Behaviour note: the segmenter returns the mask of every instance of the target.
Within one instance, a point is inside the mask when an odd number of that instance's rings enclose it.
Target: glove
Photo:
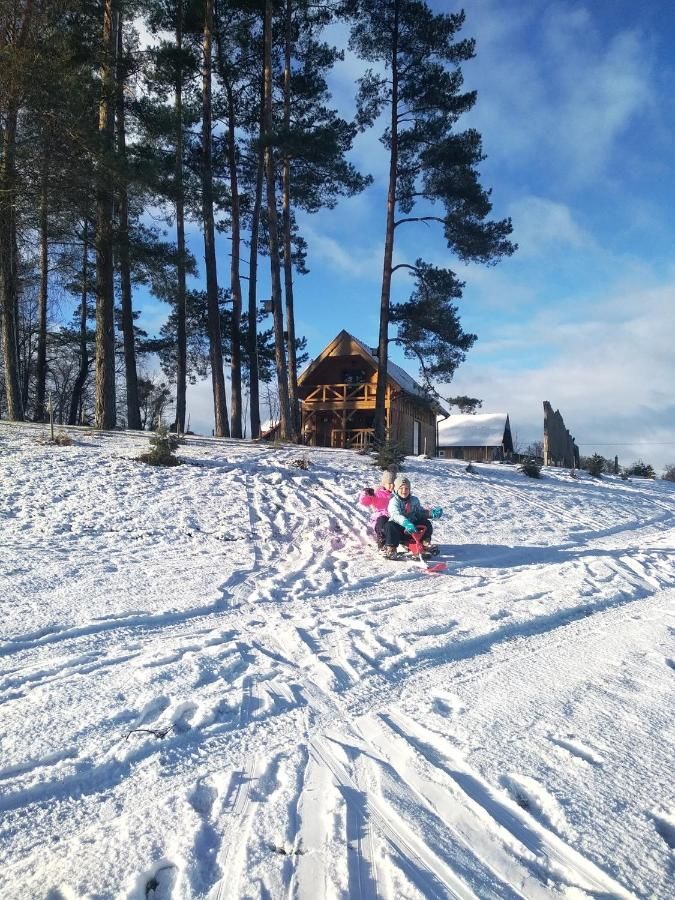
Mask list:
[[[443,511],[441,507],[434,507],[431,511],[431,518],[435,520],[435,519],[439,519],[442,515]]]
[[[408,519],[404,519],[402,526],[407,533],[411,534],[415,532],[416,528],[415,524]]]

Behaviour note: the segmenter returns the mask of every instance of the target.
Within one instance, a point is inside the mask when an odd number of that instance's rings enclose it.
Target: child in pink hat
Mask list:
[[[377,489],[365,488],[359,496],[359,503],[364,506],[372,508],[370,523],[375,532],[378,549],[383,549],[385,545],[385,538],[384,531],[388,518],[387,509],[392,496],[395,477],[395,473],[389,470],[384,470],[380,485]]]

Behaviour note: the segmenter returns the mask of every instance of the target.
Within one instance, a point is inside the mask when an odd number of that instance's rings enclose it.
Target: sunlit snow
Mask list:
[[[0,434],[0,898],[18,898],[303,898],[671,898],[675,868],[675,484],[544,470],[541,481],[526,478],[512,467],[409,458],[404,467],[423,503],[445,508],[435,532],[447,570],[432,576],[415,562],[382,560],[367,531],[368,512],[355,503],[360,489],[380,481],[368,458],[351,453],[189,437],[178,452],[185,464],[169,470],[138,463],[148,436],[72,430],[72,446],[49,446],[41,426],[1,424]],[[290,464],[306,457],[308,470]]]

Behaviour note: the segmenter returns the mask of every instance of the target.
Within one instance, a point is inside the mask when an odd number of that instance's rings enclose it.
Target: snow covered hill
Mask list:
[[[672,897],[675,892],[675,484],[570,476],[550,470],[537,482],[507,467],[481,465],[470,475],[461,462],[409,459],[405,467],[422,502],[445,507],[436,532],[449,568],[430,576],[411,563],[383,561],[366,531],[367,514],[354,502],[360,488],[379,480],[366,458],[344,451],[310,450],[308,471],[292,467],[302,450],[193,437],[179,450],[185,465],[159,470],[135,461],[148,436],[73,431],[73,446],[45,446],[40,427],[0,425],[0,896],[5,900],[96,898],[496,898]]]

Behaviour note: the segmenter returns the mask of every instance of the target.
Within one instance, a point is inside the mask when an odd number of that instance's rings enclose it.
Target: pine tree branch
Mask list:
[[[411,222],[430,222],[434,221],[443,224],[445,220],[443,218],[435,216],[426,216],[422,217],[413,217],[400,219],[395,221],[394,228],[401,224]]]

